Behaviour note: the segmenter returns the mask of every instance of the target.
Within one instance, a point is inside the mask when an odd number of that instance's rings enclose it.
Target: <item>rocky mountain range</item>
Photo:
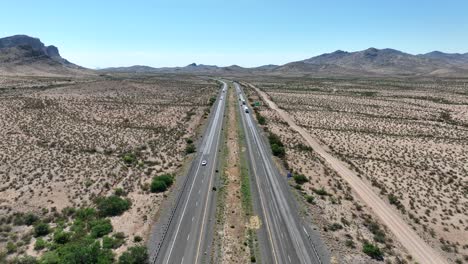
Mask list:
[[[184,67],[171,67],[155,68],[148,66],[137,65],[129,67],[118,67],[102,69],[97,72],[104,73],[165,73],[239,75],[260,74],[264,75],[315,76],[424,76],[447,77],[468,77],[468,53],[463,54],[455,53],[445,53],[438,51],[415,55],[392,49],[382,49],[370,48],[362,51],[348,52],[339,50],[331,53],[324,54],[300,61],[293,62],[282,65],[267,65],[251,68],[246,68],[235,65],[223,67],[193,63]],[[0,74],[19,74],[30,75],[53,74],[63,75],[96,74],[96,71],[89,70],[73,64],[61,57],[56,46],[46,46],[38,39],[23,35],[16,35],[0,39]]]
[[[164,68],[155,68],[144,66],[138,66],[102,69],[102,71],[111,72],[180,73],[231,74],[255,74],[278,75],[301,75],[324,76],[438,76],[442,77],[453,76],[468,76],[468,53],[462,54],[450,54],[437,51],[425,54],[414,55],[391,49],[382,49],[370,48],[362,51],[348,52],[339,50],[334,52],[321,55],[300,61],[293,62],[282,65],[268,65],[252,68],[244,68],[236,65],[225,67],[191,64],[184,67]]]

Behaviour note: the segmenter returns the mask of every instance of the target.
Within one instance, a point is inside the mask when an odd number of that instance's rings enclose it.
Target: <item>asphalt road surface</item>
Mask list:
[[[297,206],[297,202],[292,195],[290,188],[284,176],[281,176],[272,159],[271,152],[252,116],[252,110],[249,105],[249,113],[245,113],[245,109],[241,102],[240,95],[247,99],[243,93],[239,84],[234,83],[239,100],[239,109],[245,134],[248,156],[252,176],[252,192],[255,212],[260,215],[262,222],[261,228],[258,232],[262,263],[291,263],[295,264],[300,263],[329,263],[329,258],[323,249],[323,245],[316,246],[320,239],[307,223],[305,225],[303,220],[299,215]]]
[[[213,189],[215,181],[216,169],[218,164],[220,140],[224,114],[226,106],[225,101],[225,92],[227,89],[227,84],[223,81],[223,88],[221,89],[214,106],[201,143],[198,147],[197,153],[187,176],[187,181],[181,191],[180,198],[171,221],[166,232],[166,234],[156,257],[152,262],[165,264],[169,263],[194,264],[207,262],[209,259],[210,246],[213,237],[216,193]],[[202,161],[208,162],[204,167]]]

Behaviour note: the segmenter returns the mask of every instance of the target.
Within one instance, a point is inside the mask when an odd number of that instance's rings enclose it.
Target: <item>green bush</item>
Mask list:
[[[128,200],[115,195],[112,195],[108,197],[101,197],[96,200],[97,210],[98,208],[99,215],[103,217],[110,216],[115,216],[120,215],[131,207],[131,202]]]
[[[212,106],[216,101],[216,97],[211,97],[209,100],[209,105]]]
[[[273,155],[279,157],[284,157],[285,155],[285,148],[282,146],[280,146],[276,144],[271,144],[271,147]]]
[[[334,231],[340,230],[344,228],[343,227],[341,224],[337,223],[332,223],[334,224],[330,224],[328,227],[329,230]]]
[[[35,243],[34,248],[36,250],[41,250],[45,248],[47,244],[46,243],[42,238],[38,238]]]
[[[18,257],[14,259],[9,263],[13,264],[37,264],[38,262],[35,257],[34,257],[27,255],[26,256]]]
[[[16,252],[17,248],[17,247],[14,243],[10,241],[10,243],[9,241],[6,245],[6,250],[8,254],[11,254]]]
[[[125,252],[120,256],[118,263],[121,264],[147,264],[149,263],[148,259],[148,255],[146,247],[140,246],[133,246],[135,247],[131,247]]]
[[[109,219],[100,219],[93,221],[91,224],[91,236],[94,238],[98,238],[108,234],[112,232],[113,230],[112,224],[111,223]]]
[[[283,143],[281,141],[280,137],[278,135],[271,133],[270,133],[268,137],[269,141],[271,145],[275,144],[281,147],[284,147]]]
[[[119,247],[123,244],[123,240],[116,239],[106,236],[105,235],[102,239],[102,247],[105,249],[115,249]]]
[[[54,234],[54,238],[53,238],[55,243],[60,244],[64,244],[70,241],[71,234],[67,232],[61,231],[56,231]]]
[[[29,226],[33,225],[39,221],[39,217],[32,213],[29,213],[24,216],[24,223]]]
[[[137,236],[134,237],[134,242],[138,243],[142,241],[144,239],[142,237],[137,235]]]
[[[368,242],[365,242],[363,246],[363,252],[369,256],[374,259],[381,260],[383,257],[383,253],[377,245],[372,244]]]
[[[44,236],[50,233],[50,229],[48,224],[46,223],[39,223],[35,225],[34,230],[34,235],[35,237],[39,237]]]
[[[122,158],[123,160],[126,164],[132,164],[136,163],[137,158],[135,154],[133,153],[128,153],[124,154]]]
[[[266,123],[266,118],[258,113],[257,111],[256,113],[256,117],[258,121],[259,124],[261,125],[265,125]]]
[[[59,263],[65,263],[76,264],[87,263],[112,264],[114,261],[114,256],[111,250],[107,249],[102,249],[99,242],[91,239],[86,239],[81,241],[73,243],[68,243],[57,249],[57,254],[60,260]]]
[[[60,259],[60,258],[56,252],[54,251],[49,251],[44,253],[40,261],[41,264],[61,264]]]
[[[322,187],[323,188],[317,189],[313,189],[314,193],[318,194],[316,195],[324,196],[329,195],[327,191]]]
[[[188,154],[194,153],[196,152],[196,148],[194,144],[188,144],[186,147],[185,152]]]
[[[167,190],[167,186],[165,182],[160,180],[153,180],[150,188],[152,193],[158,193],[163,192]]]
[[[96,218],[97,217],[97,213],[95,209],[93,208],[87,207],[85,208],[81,208],[77,210],[75,214],[76,218],[76,219],[85,221],[86,222],[90,221]]]
[[[193,144],[193,139],[189,138],[187,138],[186,141],[187,144]]]
[[[306,195],[306,201],[311,204],[314,204],[315,202],[315,197],[310,195]]]
[[[168,187],[170,187],[173,183],[174,179],[173,175],[169,174],[162,174],[164,175],[156,176],[153,178],[153,181],[158,180],[160,180],[164,182],[167,186]]]
[[[305,175],[299,174],[294,174],[293,177],[296,183],[299,184],[303,184],[309,181],[309,180]]]

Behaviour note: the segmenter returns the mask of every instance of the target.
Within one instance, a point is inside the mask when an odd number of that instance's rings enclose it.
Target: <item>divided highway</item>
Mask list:
[[[213,237],[216,193],[213,189],[219,153],[218,148],[220,144],[224,113],[226,107],[225,92],[227,89],[227,84],[223,82],[223,87],[219,94],[214,106],[207,126],[201,144],[199,144],[197,153],[188,173],[187,178],[179,195],[177,205],[157,254],[150,262],[166,264],[170,263],[191,264],[204,263],[209,260],[210,245]],[[206,165],[202,165],[203,161],[206,161]]]
[[[297,206],[297,202],[292,195],[285,177],[281,176],[272,159],[271,153],[266,143],[262,137],[259,129],[251,115],[251,108],[248,114],[240,101],[239,106],[242,125],[244,129],[251,172],[253,176],[251,180],[252,184],[254,208],[257,214],[259,214],[262,220],[262,227],[258,232],[259,237],[262,263],[270,263],[274,264],[281,263],[329,263],[327,255],[321,247],[318,251],[313,242],[320,240],[306,223],[305,225],[299,215]],[[239,84],[234,83],[239,100],[241,95],[246,99]]]

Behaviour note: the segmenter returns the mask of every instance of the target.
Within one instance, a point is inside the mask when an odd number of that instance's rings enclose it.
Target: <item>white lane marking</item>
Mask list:
[[[303,225],[303,229],[307,236],[310,237],[305,227]]]
[[[196,203],[196,207],[198,207],[198,200]]]
[[[193,223],[194,218],[193,216],[191,220]]]
[[[190,237],[190,232],[187,237],[187,241],[188,241]]]
[[[288,259],[291,264],[291,259],[289,254],[288,256]]]

